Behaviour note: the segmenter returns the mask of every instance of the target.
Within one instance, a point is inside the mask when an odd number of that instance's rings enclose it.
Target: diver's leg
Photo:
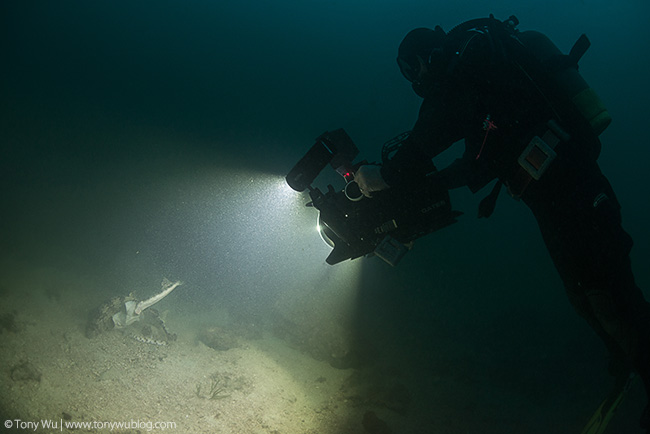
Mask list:
[[[613,363],[623,357],[643,380],[648,397],[650,401],[650,306],[635,283],[630,263],[630,253],[633,243],[631,237],[622,229],[620,206],[607,179],[597,170],[584,175],[579,186],[564,191],[574,190],[574,194],[563,196],[560,191],[552,203],[547,203],[540,207],[532,206],[551,257],[563,281],[572,304],[604,341],[611,354]]]
[[[589,298],[585,292],[580,286],[567,285],[565,281],[565,287],[567,296],[576,313],[585,320],[604,343],[608,351],[610,359],[608,367],[609,374],[615,377],[624,374],[632,369],[632,365],[623,349],[619,344],[603,327],[595,314]]]

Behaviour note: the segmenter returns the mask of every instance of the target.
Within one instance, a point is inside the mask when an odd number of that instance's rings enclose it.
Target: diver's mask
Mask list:
[[[401,72],[407,80],[411,82],[412,88],[417,95],[424,98],[439,87],[442,76],[441,73],[442,49],[437,49],[432,51],[425,61],[419,56],[417,56],[409,62],[398,56],[397,62]]]
[[[406,35],[399,47],[398,52],[397,62],[401,72],[408,81],[412,83],[413,90],[419,96],[424,97],[438,86],[444,75],[445,56],[443,47],[445,43],[446,33],[439,25],[435,29],[421,28],[414,29]]]
[[[421,71],[422,65],[421,58],[417,56],[409,62],[405,58],[401,57],[397,57],[397,62],[401,72],[408,81],[412,83],[416,82]]]

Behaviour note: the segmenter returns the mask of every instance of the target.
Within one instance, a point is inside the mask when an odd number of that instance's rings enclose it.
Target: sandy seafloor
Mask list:
[[[0,311],[5,320],[0,337],[0,405],[3,421],[105,422],[138,422],[137,428],[109,430],[107,426],[61,430],[65,432],[109,432],[130,433],[159,432],[163,429],[148,429],[148,423],[173,422],[175,426],[163,432],[196,433],[382,433],[576,433],[603,389],[586,385],[584,377],[578,376],[573,385],[563,384],[542,391],[546,373],[530,371],[529,387],[508,385],[479,357],[475,361],[459,356],[468,350],[460,342],[455,349],[442,341],[440,363],[422,370],[405,358],[386,356],[359,368],[336,369],[280,339],[269,330],[237,336],[237,345],[225,351],[215,351],[197,340],[197,329],[211,323],[228,327],[228,313],[222,310],[192,316],[191,307],[170,298],[159,303],[169,329],[178,339],[165,346],[143,344],[114,329],[89,340],[84,333],[89,310],[105,300],[90,288],[97,283],[93,275],[80,275],[73,271],[12,262],[11,273],[2,277]],[[608,432],[620,434],[633,433],[642,402],[640,387],[636,383]],[[541,366],[562,363],[560,349],[539,348]],[[371,410],[387,425],[368,430],[362,426],[363,416]],[[220,389],[212,400],[206,395],[212,377],[219,379]],[[515,382],[533,368],[522,366],[514,375]],[[2,432],[29,432],[13,428]],[[567,366],[569,372],[580,372],[576,367]],[[403,392],[409,396],[400,402],[399,394]],[[41,428],[35,432],[61,432]]]
[[[103,301],[84,296],[84,288],[93,281],[48,269],[34,269],[20,280],[3,282],[4,289],[11,287],[14,291],[3,293],[2,312],[16,312],[15,331],[3,331],[1,343],[1,400],[3,419],[33,421],[48,419],[59,422],[64,417],[74,421],[107,422],[173,422],[177,427],[170,432],[205,433],[342,432],[348,415],[361,409],[347,409],[337,390],[350,372],[335,369],[276,342],[271,336],[241,343],[239,347],[224,351],[216,351],[198,342],[190,327],[195,318],[189,323],[176,313],[169,312],[168,324],[179,336],[167,346],[145,345],[117,330],[89,339],[84,333],[88,307]],[[11,368],[26,362],[39,372],[40,379],[12,379]],[[207,395],[212,375],[218,375],[224,389],[212,400]],[[55,288],[60,285],[67,290],[48,296],[42,287]],[[145,424],[137,429],[122,429],[115,431],[132,433],[148,431]],[[80,429],[76,432],[108,432],[104,429]],[[205,387],[197,394],[197,386]]]

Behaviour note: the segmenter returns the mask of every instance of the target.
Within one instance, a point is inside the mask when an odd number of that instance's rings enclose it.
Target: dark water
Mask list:
[[[500,19],[516,13],[523,29],[543,30],[566,52],[581,33],[587,33],[593,45],[581,62],[581,71],[606,103],[615,121],[604,134],[601,164],[623,203],[624,225],[637,241],[633,254],[639,285],[648,293],[650,274],[647,270],[650,208],[647,198],[647,133],[650,63],[650,31],[647,25],[648,3],[640,0],[613,2],[583,0],[571,2],[455,2],[446,6],[424,1],[389,2],[281,1],[3,2],[0,11],[2,65],[0,69],[0,121],[2,209],[0,235],[3,256],[103,273],[106,279],[146,279],[165,272],[207,288],[217,286],[234,308],[257,313],[285,287],[323,274],[322,250],[306,255],[296,251],[320,242],[306,228],[312,218],[282,191],[281,178],[321,132],[343,126],[370,160],[378,158],[380,143],[413,125],[419,102],[400,75],[394,61],[397,44],[410,28],[441,24],[446,30],[465,20],[493,13]],[[518,393],[528,391],[548,403],[561,398],[563,388],[597,388],[607,380],[591,377],[604,374],[605,357],[598,341],[572,312],[533,222],[525,207],[502,196],[496,213],[488,222],[474,219],[477,198],[462,190],[453,194],[456,207],[467,213],[458,225],[424,239],[397,270],[370,261],[364,265],[358,316],[359,334],[396,355],[440,371],[459,364],[464,376],[479,371]],[[566,423],[577,427],[582,417]],[[208,301],[210,291],[197,295]],[[379,329],[381,338],[366,331]]]

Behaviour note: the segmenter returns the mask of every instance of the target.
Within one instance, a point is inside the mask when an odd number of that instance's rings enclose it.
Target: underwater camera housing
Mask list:
[[[342,128],[320,135],[307,153],[293,168],[285,178],[291,188],[300,192],[308,189],[311,200],[307,205],[319,210],[319,231],[322,237],[333,249],[325,261],[332,266],[347,259],[353,259],[373,253],[394,267],[409,249],[409,244],[416,239],[454,223],[461,213],[452,209],[448,191],[440,186],[430,174],[406,187],[394,187],[374,193],[371,199],[362,196],[354,180],[354,174],[358,168],[367,162],[352,163],[359,152],[355,144]],[[345,180],[345,188],[337,191],[330,183],[325,193],[311,185],[318,175],[328,164]],[[397,150],[408,136],[405,132],[385,144],[382,153],[384,161]]]

